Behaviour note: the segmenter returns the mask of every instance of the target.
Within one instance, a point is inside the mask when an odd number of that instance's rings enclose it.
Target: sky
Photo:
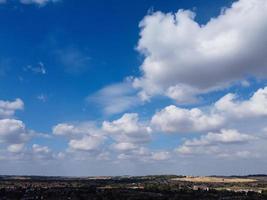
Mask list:
[[[184,175],[239,175],[267,173],[267,41],[267,0],[144,0],[134,1],[112,0],[0,0],[0,175],[22,175],[71,176],[118,175],[177,174]]]

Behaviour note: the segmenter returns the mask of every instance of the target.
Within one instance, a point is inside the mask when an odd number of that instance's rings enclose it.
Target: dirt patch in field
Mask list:
[[[240,178],[234,178],[216,177],[187,177],[183,178],[177,178],[171,179],[177,181],[195,182],[214,183],[245,183],[254,182],[258,181],[256,179]]]

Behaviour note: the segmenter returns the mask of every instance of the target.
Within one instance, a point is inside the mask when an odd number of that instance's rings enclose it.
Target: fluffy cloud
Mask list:
[[[54,154],[52,150],[47,146],[45,146],[37,144],[33,144],[31,150],[26,153],[28,154],[24,156],[24,157],[28,156],[28,159],[33,160],[31,159],[38,160],[43,160],[45,161],[59,158],[59,155]]]
[[[42,146],[37,144],[33,144],[32,149],[34,153],[39,153],[40,154],[41,153],[46,154],[52,151],[46,146]]]
[[[161,12],[157,12],[145,17],[140,24],[141,29],[140,38],[137,49],[146,57],[141,67],[143,76],[135,79],[134,86],[143,90],[139,93],[143,99],[149,99],[150,96],[162,94],[174,99],[179,103],[186,103],[195,101],[197,95],[224,88],[237,81],[242,81],[248,76],[253,76],[257,78],[267,78],[266,38],[267,30],[267,0],[240,0],[233,3],[231,8],[224,9],[218,17],[211,19],[208,23],[201,25],[195,21],[195,13],[187,10],[180,10],[174,14],[171,13],[165,14]]]
[[[70,148],[73,150],[82,151],[94,151],[99,150],[100,147],[104,142],[106,138],[105,137],[101,130],[102,129],[97,128],[95,124],[91,122],[84,122],[82,123],[74,123],[76,124],[62,123],[57,125],[53,127],[53,134],[57,136],[67,137],[65,138],[70,139],[68,143]]]
[[[115,150],[122,151],[128,151],[133,150],[138,148],[138,146],[134,144],[127,142],[120,142],[122,143],[117,143],[113,145],[113,147]]]
[[[75,137],[82,135],[90,134],[91,132],[95,132],[96,128],[94,123],[90,122],[85,122],[83,123],[78,123],[74,124],[64,123],[56,124],[58,125],[54,126],[52,131],[54,135],[60,136],[64,136]]]
[[[157,113],[152,117],[151,124],[158,129],[165,132],[177,132],[181,133],[194,132],[201,132],[218,128],[219,127],[224,123],[224,118],[221,116],[217,114],[207,114],[203,113],[200,109],[196,108],[190,109],[183,109],[172,105],[165,108],[159,112]]]
[[[231,144],[242,143],[247,142],[253,139],[254,139],[254,137],[246,134],[242,134],[240,133],[236,130],[228,130],[222,129],[220,133],[213,133],[211,132],[204,136],[200,136],[202,137],[199,139],[189,140],[184,143],[187,146],[201,146],[221,144]]]
[[[208,107],[202,108],[194,108],[190,109],[180,108],[176,106],[172,105],[165,108],[158,112],[152,117],[151,122],[152,126],[156,129],[164,132],[175,133],[181,133],[204,132],[209,131],[218,130],[223,127],[227,127],[231,124],[236,125],[234,122],[240,121],[253,118],[254,119],[263,119],[267,117],[267,87],[258,89],[248,100],[237,100],[237,95],[230,93],[218,100],[215,104]],[[260,120],[257,121],[260,123]]]
[[[17,99],[14,101],[6,101],[0,100],[0,118],[4,118],[11,117],[14,115],[17,110],[23,110],[24,108],[24,104],[22,100],[21,99]]]
[[[14,101],[0,101],[0,152],[4,152],[5,155],[2,157],[5,159],[9,159],[13,160],[20,159],[26,159],[30,158],[34,154],[45,153],[45,148],[41,148],[37,145],[34,145],[32,149],[27,149],[26,144],[34,137],[51,138],[47,135],[42,133],[38,133],[32,130],[27,129],[23,121],[16,119],[14,115],[16,111],[24,109],[24,104],[21,99],[17,99]],[[44,155],[39,155],[42,156]]]
[[[102,128],[105,132],[109,134],[118,142],[123,142],[139,144],[145,143],[151,140],[151,128],[139,122],[139,119],[138,114],[134,113],[128,113],[123,115],[120,119],[112,121],[113,122],[104,121],[103,124]]]
[[[238,101],[236,95],[231,93],[226,95],[218,101],[215,104],[215,108],[220,112],[224,112],[222,113],[226,114],[231,117],[243,118],[248,117],[257,117],[267,116],[267,87],[266,87],[256,91],[250,99],[243,101]]]
[[[80,139],[74,139],[70,140],[69,145],[72,149],[76,150],[89,151],[94,151],[98,149],[99,149],[100,145],[103,144],[104,140],[104,137],[99,135],[87,135]]]
[[[69,155],[72,155],[80,159],[88,159],[88,152],[96,157],[94,158],[100,159],[104,158],[106,161],[107,157],[106,155],[108,152],[108,157],[116,157],[120,160],[131,159],[143,161],[162,161],[170,158],[169,152],[165,151],[157,151],[155,152],[151,151],[144,146],[151,141],[151,128],[147,125],[139,120],[138,114],[134,113],[127,113],[117,120],[111,121],[104,121],[101,127],[96,126],[96,124],[91,122],[77,123],[62,123],[53,127],[53,135],[67,138],[69,149],[65,152]],[[107,144],[109,148],[107,153]],[[109,142],[105,141],[109,139]]]
[[[257,137],[241,133],[236,130],[227,129],[223,129],[218,133],[209,132],[207,135],[202,136],[198,139],[195,139],[187,140],[179,147],[175,150],[180,154],[184,155],[201,154],[219,154],[227,154],[223,152],[225,148],[220,148],[221,145],[231,145],[244,144],[257,139]]]
[[[12,144],[8,146],[7,150],[12,153],[19,153],[24,149],[25,145],[26,144],[21,143],[23,144]]]
[[[134,149],[131,151],[125,151],[118,155],[117,158],[120,160],[126,160],[148,162],[156,162],[169,160],[171,157],[171,156],[170,152],[166,151],[159,151],[161,150],[155,151],[156,152],[150,150],[147,148],[143,147],[139,147],[139,148]]]
[[[29,140],[30,136],[30,134],[26,129],[25,125],[22,121],[13,119],[1,119],[0,122],[0,143],[15,144],[19,144],[24,143]]]

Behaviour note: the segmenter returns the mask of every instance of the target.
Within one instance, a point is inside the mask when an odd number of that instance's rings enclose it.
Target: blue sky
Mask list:
[[[113,0],[109,1],[39,0],[0,0],[0,162],[0,174],[83,175],[116,175],[129,174],[138,175],[158,173],[191,174],[230,174],[267,173],[266,168],[251,166],[251,160],[259,164],[263,162],[266,150],[267,128],[267,94],[266,79],[267,75],[266,42],[267,25],[265,21],[267,6],[265,0],[218,0],[214,1],[204,0],[153,0],[131,1]],[[147,165],[152,166],[145,171]],[[53,169],[60,164],[59,169]]]

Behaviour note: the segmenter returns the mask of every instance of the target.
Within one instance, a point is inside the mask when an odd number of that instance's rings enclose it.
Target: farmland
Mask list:
[[[172,180],[183,181],[199,183],[203,182],[206,183],[244,183],[257,182],[257,180],[256,179],[244,178],[240,178],[222,177],[202,177],[204,176],[197,177],[193,177],[189,176],[189,177],[180,178],[176,178]]]
[[[266,176],[236,177],[191,177],[171,175],[162,176],[140,176],[136,177],[130,176],[106,177],[85,177],[81,178],[77,177],[29,177],[31,176],[20,177],[4,176],[0,177],[0,200],[16,200],[21,199],[25,200],[36,199],[69,199],[116,200],[124,199],[147,200],[190,200],[215,200],[219,199],[244,200],[263,200],[267,199],[267,183]]]

